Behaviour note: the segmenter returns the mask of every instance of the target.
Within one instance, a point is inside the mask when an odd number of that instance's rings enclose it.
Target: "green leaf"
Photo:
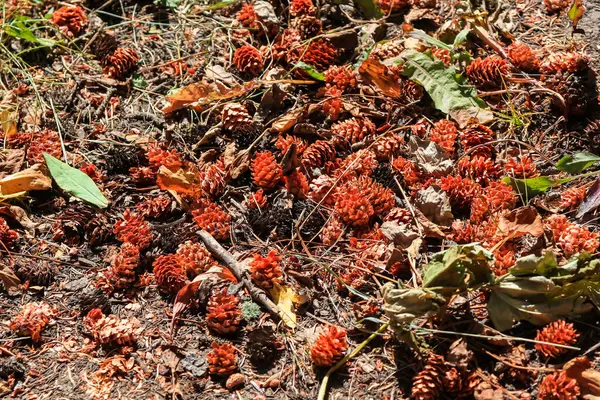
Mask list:
[[[569,182],[576,177],[571,177],[559,179],[546,176],[541,176],[541,177],[526,179],[518,179],[510,177],[505,177],[501,180],[507,184],[511,185],[517,191],[525,195],[530,199],[556,185],[560,185]]]
[[[583,1],[581,0],[574,0],[573,4],[572,5],[567,14],[573,25],[574,30],[583,16],[585,12],[585,8],[583,5]]]
[[[453,47],[429,35],[422,30],[416,29],[409,33],[409,36],[415,39],[421,40],[426,42],[434,46],[442,48],[451,51]]]
[[[554,253],[550,251],[546,251],[542,256],[530,255],[517,259],[514,265],[509,269],[509,273],[515,276],[531,275],[534,274],[547,276],[551,272],[557,269],[558,265],[556,257]]]
[[[600,161],[600,157],[596,155],[589,153],[580,152],[572,155],[566,156],[560,159],[556,165],[557,169],[573,174],[577,174],[592,166],[595,162]]]
[[[144,77],[140,74],[134,74],[132,78],[133,86],[136,88],[141,89],[145,89],[148,85],[148,84]]]
[[[303,70],[312,78],[319,81],[324,81],[325,77],[323,73],[321,73],[315,69],[312,65],[309,65],[301,61],[296,64],[294,68],[299,68]]]
[[[370,19],[379,18],[384,15],[380,8],[379,8],[374,0],[355,0],[356,3],[366,19]]]
[[[476,96],[476,89],[468,85],[464,77],[457,73],[453,67],[446,67],[442,61],[435,60],[429,55],[412,50],[408,50],[402,53],[402,57],[405,61],[402,73],[410,79],[422,85],[428,93],[434,102],[435,107],[443,112],[447,113],[463,127],[474,117],[483,123],[494,119],[491,111],[484,109],[485,103]]]
[[[468,34],[470,33],[470,29],[466,28],[462,30],[461,30],[456,36],[452,46],[454,50],[455,49],[467,41]]]
[[[47,153],[43,153],[44,159],[52,177],[60,188],[71,195],[81,199],[91,204],[102,208],[106,208],[109,202],[100,191],[92,179],[83,172],[55,158]]]

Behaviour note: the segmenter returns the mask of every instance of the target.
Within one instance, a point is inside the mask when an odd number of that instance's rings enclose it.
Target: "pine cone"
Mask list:
[[[363,176],[371,176],[374,170],[378,165],[375,154],[372,150],[364,149],[352,153],[342,161],[340,165],[333,170],[333,175],[341,184],[354,178],[357,178]]]
[[[197,178],[199,182],[199,186],[202,192],[202,195],[214,199],[220,197],[225,191],[226,185],[224,167],[222,164],[217,162],[206,166],[203,171],[199,172]]]
[[[377,141],[373,147],[374,152],[378,161],[387,161],[392,159],[397,156],[405,142],[402,136],[398,134],[393,134],[382,138]]]
[[[250,133],[253,129],[253,120],[245,106],[239,103],[229,103],[224,106],[222,112],[222,118],[221,120],[225,129],[235,133]]]
[[[509,210],[515,207],[517,199],[516,193],[514,191],[511,186],[500,181],[490,182],[488,186],[483,189],[482,195],[476,197],[473,201],[471,207],[470,221],[473,223],[479,223],[486,219],[487,215],[494,214],[500,210]]]
[[[268,255],[264,257],[259,254],[254,254],[253,259],[250,263],[250,268],[252,280],[263,288],[271,288],[274,283],[278,283],[282,281],[282,271],[279,263],[281,259],[275,251],[270,251]]]
[[[568,220],[566,216],[562,214],[553,214],[546,218],[545,223],[545,228],[551,231],[553,236],[553,240],[557,241],[562,233],[563,232],[572,225]]]
[[[296,29],[300,34],[303,39],[309,39],[316,36],[320,34],[322,30],[322,25],[321,21],[317,18],[313,16],[309,15],[304,15],[291,20],[291,28]]]
[[[398,97],[399,100],[405,104],[409,104],[418,102],[423,98],[424,94],[424,90],[422,86],[414,82],[403,77],[400,77],[399,81],[400,85],[400,94]]]
[[[297,170],[289,174],[284,177],[285,186],[287,191],[295,197],[293,198],[301,199],[305,199],[309,191],[309,186],[308,181],[305,174]]]
[[[575,379],[568,377],[565,371],[559,371],[545,376],[539,386],[538,395],[538,400],[575,400],[579,399],[580,392],[580,388],[578,383]]]
[[[148,167],[132,167],[129,171],[131,178],[135,183],[139,185],[152,183],[156,181],[157,174],[156,171]]]
[[[521,42],[515,41],[508,46],[507,51],[508,57],[511,63],[518,68],[523,71],[530,72],[537,72],[540,67],[540,60],[532,49],[527,45]]]
[[[162,216],[167,214],[170,210],[172,204],[171,199],[165,196],[158,196],[158,197],[147,199],[141,202],[139,202],[136,206],[137,211],[144,217],[158,218]]]
[[[392,40],[381,43],[376,44],[368,57],[381,61],[390,58],[396,57],[400,55],[404,49],[404,47],[401,41]]]
[[[254,193],[251,193],[245,201],[244,206],[250,209],[262,209],[268,206],[268,198],[264,193],[263,189],[260,189]]]
[[[261,26],[259,18],[255,11],[253,4],[244,3],[240,11],[237,15],[237,19],[241,24],[243,26],[247,28],[259,30]]]
[[[593,253],[599,248],[599,239],[597,233],[590,232],[588,227],[571,224],[566,230],[561,232],[559,239],[557,241],[557,246],[562,250],[564,255],[568,257],[584,251]]]
[[[206,199],[200,199],[197,204],[197,208],[192,211],[194,220],[199,227],[205,230],[218,240],[227,240],[230,236],[230,227],[231,217],[221,206]]]
[[[436,47],[432,49],[432,55],[437,59],[443,62],[445,66],[449,66],[452,62],[452,58],[449,50],[444,48]]]
[[[314,15],[316,11],[314,4],[311,0],[293,0],[290,2],[289,11],[291,16],[295,17],[305,15]]]
[[[123,220],[115,223],[113,230],[117,239],[118,240],[125,243],[130,243],[136,245],[141,249],[147,248],[150,244],[152,240],[152,234],[150,226],[140,217],[136,214],[131,213],[131,212],[128,208],[123,215]]]
[[[294,63],[298,60],[302,53],[301,49],[302,47],[302,38],[299,31],[295,29],[285,29],[282,34],[278,36],[270,47],[266,46],[261,47],[261,53],[265,59],[271,59],[275,62],[282,63],[287,63],[285,62]]]
[[[119,252],[114,258],[108,270],[103,273],[96,285],[96,287],[102,287],[104,291],[109,293],[116,289],[124,289],[130,287],[133,282],[135,282],[136,276],[135,271],[139,264],[140,254],[139,247],[130,243],[123,243],[120,248]]]
[[[208,302],[206,319],[208,327],[213,331],[220,334],[227,334],[235,332],[238,328],[241,321],[241,312],[238,305],[239,299],[235,296],[227,293],[227,288],[223,288],[222,291],[211,297]]]
[[[318,140],[312,144],[304,151],[303,156],[301,161],[305,168],[309,169],[312,168],[319,168],[323,166],[325,162],[333,159],[336,154],[335,145],[331,142],[323,140]]]
[[[33,342],[37,342],[41,341],[41,333],[49,323],[57,314],[56,310],[48,304],[44,302],[34,303],[26,303],[21,310],[11,321],[9,327],[12,330],[23,336],[30,336]]]
[[[119,345],[131,345],[135,343],[136,339],[143,331],[138,320],[134,318],[130,319],[121,319],[114,315],[105,316],[99,308],[94,308],[84,318],[83,322],[85,327],[92,336],[94,340],[101,344],[115,343]]]
[[[333,217],[328,220],[328,221],[322,230],[320,234],[320,238],[322,242],[325,246],[330,246],[340,240],[343,232],[343,225],[337,218]]]
[[[29,283],[30,286],[48,286],[55,280],[55,270],[47,261],[39,262],[35,262],[32,260],[25,262],[19,261],[17,258],[17,263],[15,267],[15,273],[22,282]]]
[[[551,54],[545,59],[540,68],[540,72],[547,75],[556,74],[563,72],[576,73],[584,71],[589,68],[589,61],[587,57],[579,53],[573,52],[559,52]]]
[[[341,92],[347,92],[352,90],[356,88],[357,84],[356,72],[352,70],[347,66],[331,66],[324,73],[325,77],[325,81],[328,85],[337,87]]]
[[[570,4],[570,0],[544,0],[544,4],[546,8],[546,9],[549,13],[553,13],[560,12],[568,8]]]
[[[179,245],[176,254],[178,258],[178,263],[186,272],[188,277],[191,279],[197,275],[207,271],[212,267],[218,264],[203,244],[193,242],[189,240]]]
[[[525,156],[520,158],[520,161],[516,158],[512,158],[507,161],[504,166],[504,169],[506,173],[519,179],[528,178],[533,178],[539,176],[536,166],[532,158]]]
[[[371,203],[375,214],[383,216],[387,214],[395,205],[395,198],[391,189],[384,187],[378,183],[373,181],[370,177],[364,175],[359,177],[357,181],[359,187]]]
[[[408,160],[402,157],[397,157],[393,162],[392,166],[395,171],[398,171],[400,176],[406,185],[410,188],[412,188],[421,181],[421,176],[414,162]]]
[[[456,368],[452,367],[446,371],[442,378],[443,382],[443,387],[446,393],[450,394],[459,395],[463,388],[463,379],[460,373]]]
[[[480,184],[485,185],[491,180],[495,179],[500,173],[500,167],[489,158],[482,156],[476,156],[472,157],[466,156],[461,159],[458,163],[458,168],[461,176],[469,178]]]
[[[276,160],[274,156],[271,152],[267,151],[265,152],[256,153],[256,154],[251,166],[253,182],[258,186],[265,189],[274,189],[282,179],[283,173],[281,166]]]
[[[536,340],[544,342],[555,343],[563,345],[573,345],[577,342],[577,338],[580,336],[575,329],[572,323],[567,323],[563,320],[559,320],[550,323],[540,331],[540,330],[537,331]],[[568,351],[567,349],[546,344],[536,343],[535,346],[536,350],[544,355],[544,356],[553,358],[565,353]]]
[[[355,227],[363,227],[368,225],[375,212],[371,203],[368,198],[366,198],[360,187],[353,182],[349,182],[340,188],[337,195],[337,199],[335,205],[335,211],[340,220],[346,224]]]
[[[340,136],[344,138],[349,142],[353,144],[363,141],[366,138],[372,137],[376,132],[375,124],[368,119],[355,117],[332,125],[331,130],[332,134]]]
[[[473,242],[477,234],[476,228],[468,221],[464,221],[456,219],[452,222],[451,229],[451,233],[448,238],[460,244],[465,243],[469,243]]]
[[[78,169],[83,172],[91,178],[95,183],[100,184],[105,181],[106,181],[107,177],[104,173],[93,164],[89,164],[85,163]]]
[[[250,75],[255,76],[259,75],[263,70],[263,58],[260,52],[254,47],[249,45],[246,45],[239,48],[235,51],[233,61],[237,69],[242,73],[246,73]]]
[[[140,59],[139,54],[134,49],[128,48],[117,48],[114,53],[106,58],[106,65],[103,70],[104,74],[111,78],[120,79],[133,70],[136,64]]]
[[[347,349],[346,330],[342,328],[332,325],[325,326],[310,350],[311,361],[317,366],[328,367],[333,365],[342,358]]]
[[[87,23],[87,17],[83,9],[78,6],[62,6],[55,11],[52,15],[52,23],[57,26],[62,33],[71,38],[77,36],[83,29]]]
[[[454,122],[447,120],[441,120],[436,122],[430,132],[430,140],[434,142],[444,149],[448,154],[453,155],[455,151],[455,146],[458,135],[458,130]]]
[[[219,375],[224,376],[232,374],[237,368],[237,357],[235,353],[235,349],[233,345],[229,343],[219,344],[216,342],[212,342],[211,346],[213,350],[207,354],[207,358],[209,366],[209,373],[213,375]]]
[[[187,283],[186,272],[183,266],[179,262],[179,256],[173,254],[159,256],[153,263],[153,270],[158,286],[167,293],[176,294]]]
[[[377,0],[377,4],[380,9],[386,14],[398,12],[405,8],[410,4],[408,0]]]
[[[469,209],[473,200],[480,194],[482,189],[479,184],[468,178],[464,178],[453,176],[441,177],[438,182],[441,189],[448,194],[451,204],[460,210]]]
[[[292,144],[296,144],[296,154],[301,155],[307,147],[306,141],[296,136],[290,135],[283,135],[278,137],[275,143],[275,147],[280,151],[282,155],[286,154],[289,148]]]
[[[510,268],[514,265],[516,260],[515,255],[515,246],[511,243],[506,243],[506,244],[497,249],[493,252],[494,258],[494,266],[491,268],[496,276],[501,276],[507,273],[509,268]]]
[[[597,93],[594,82],[590,79],[587,73],[582,75],[574,74],[567,72],[559,72],[552,75],[543,75],[541,79],[544,86],[560,94],[564,100],[568,114],[576,116],[583,116],[591,105],[596,101]],[[563,108],[562,101],[553,96],[552,100],[556,107]]]
[[[160,145],[156,143],[150,143],[147,148],[146,157],[150,165],[156,169],[162,166],[166,167],[170,170],[175,171],[182,167],[183,164],[180,156],[175,149],[169,151],[162,149]]]
[[[466,69],[466,74],[468,78],[472,83],[483,86],[485,85],[496,86],[501,86],[503,83],[503,79],[508,75],[510,68],[504,59],[496,56],[492,56],[484,59],[480,58],[475,59]]]
[[[433,400],[439,398],[440,395],[443,389],[443,379],[445,375],[444,357],[435,354],[431,354],[426,365],[413,379],[413,384],[411,392],[412,398],[416,400]]]
[[[19,238],[19,234],[14,230],[10,229],[5,219],[0,216],[0,241],[4,246],[8,247],[12,247]]]
[[[494,133],[488,126],[477,124],[476,125],[472,125],[460,132],[460,140],[464,150],[469,151],[474,147],[482,145],[494,140]],[[491,148],[481,147],[477,149],[477,154],[481,155],[487,154],[491,154]],[[470,156],[475,156],[476,154],[471,153]]]
[[[327,70],[329,66],[333,64],[337,54],[337,48],[331,44],[330,40],[323,38],[312,41],[307,47],[306,50],[299,61],[303,61],[305,63],[314,67],[318,71],[323,71]],[[301,71],[300,69],[295,71]]]
[[[43,156],[44,152],[49,154],[56,158],[60,159],[62,156],[62,150],[60,138],[57,132],[45,128],[43,131],[34,133],[33,138],[29,144],[27,151],[27,159],[30,164],[44,164],[45,160]]]
[[[586,185],[581,187],[573,187],[566,190],[561,193],[560,208],[564,210],[567,209],[571,209],[577,206],[585,199],[587,193],[587,189]]]

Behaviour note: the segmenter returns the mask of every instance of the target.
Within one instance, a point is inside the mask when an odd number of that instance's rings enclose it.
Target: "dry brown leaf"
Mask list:
[[[498,231],[510,237],[517,237],[529,234],[538,237],[544,233],[544,229],[541,217],[533,206],[525,206],[516,209],[507,214],[501,216],[498,225]]]
[[[158,171],[157,178],[157,183],[160,188],[164,190],[173,191],[179,194],[193,194],[194,190],[196,175],[195,173],[182,168],[175,172],[170,170],[164,166],[161,166]]]
[[[52,187],[52,179],[43,172],[41,170],[39,165],[34,165],[33,167],[5,177],[0,182],[0,193],[6,195],[33,190],[50,190]]]
[[[391,97],[398,97],[401,93],[401,87],[398,81],[387,74],[387,67],[380,62],[372,58],[368,58],[363,62],[359,68],[359,72],[362,78],[369,83],[377,87],[385,95]]]
[[[0,152],[0,180],[11,174],[19,172],[22,168],[25,156],[25,151],[21,149],[5,149]]]
[[[294,303],[302,302],[292,287],[275,283],[269,292],[280,311],[279,312],[283,322],[289,327],[293,329],[296,327],[296,316],[294,308]]]
[[[291,111],[282,116],[276,120],[272,124],[272,130],[276,132],[281,133],[285,132],[291,129],[298,121],[304,110],[304,108],[299,108]]]
[[[589,360],[584,355],[571,360],[565,364],[563,368],[568,376],[576,380],[580,387],[584,398],[593,398],[600,395],[600,372],[593,369]]]
[[[162,112],[166,114],[185,108],[190,108],[196,111],[201,111],[204,106],[216,101],[229,100],[242,95],[257,86],[257,82],[251,81],[246,83],[228,88],[221,85],[213,84],[209,84],[205,82],[194,83],[184,87],[173,94],[165,97],[170,104],[163,108]]]
[[[0,213],[8,216],[18,222],[26,229],[30,231],[35,230],[36,224],[30,220],[25,210],[20,207],[16,206],[8,206],[6,207],[0,207]]]
[[[236,179],[249,169],[251,157],[249,151],[243,151],[242,153],[238,154],[235,158],[231,163],[229,167],[228,174],[232,179]]]
[[[18,277],[17,277],[9,266],[4,264],[0,264],[0,280],[3,284],[6,290],[9,292],[16,290],[19,286],[21,282]]]

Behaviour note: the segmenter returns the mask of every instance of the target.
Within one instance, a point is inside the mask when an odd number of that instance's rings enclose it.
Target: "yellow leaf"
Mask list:
[[[284,323],[292,329],[296,327],[296,315],[294,309],[294,303],[298,302],[299,299],[293,288],[289,286],[282,286],[276,283],[275,283],[269,291],[273,299],[280,311],[280,315]]]
[[[8,176],[7,176],[0,180],[0,193],[3,195],[8,195],[31,190],[49,190],[52,186],[52,179],[45,174],[39,169],[39,165],[35,165],[35,166]]]

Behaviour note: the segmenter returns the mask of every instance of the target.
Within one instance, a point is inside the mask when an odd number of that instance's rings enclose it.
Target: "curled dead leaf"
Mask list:
[[[205,82],[200,82],[188,85],[179,90],[171,95],[165,96],[169,104],[161,110],[166,114],[185,108],[189,108],[198,111],[202,111],[203,107],[213,102],[218,101],[229,100],[242,95],[253,89],[258,84],[254,80],[240,85],[235,85],[231,87],[227,87],[221,84],[209,84]]]
[[[158,171],[157,178],[157,183],[160,188],[164,190],[173,191],[179,194],[194,194],[194,189],[196,176],[195,172],[189,171],[186,169],[180,168],[178,171],[174,172],[163,166],[161,166]]]
[[[276,120],[272,124],[272,129],[276,132],[281,133],[285,132],[289,130],[297,123],[301,116],[305,108],[299,108],[291,111],[282,116]]]
[[[544,233],[544,229],[541,217],[533,206],[525,206],[516,209],[507,214],[501,216],[498,225],[498,231],[503,234],[512,237],[517,237],[529,234],[538,237]]]
[[[50,190],[52,187],[52,179],[41,170],[39,165],[35,165],[32,167],[27,169],[5,177],[0,182],[0,193],[6,195],[33,190]]]
[[[397,80],[393,78],[388,74],[386,73],[387,67],[379,61],[372,58],[368,58],[359,66],[359,73],[363,79],[370,84],[376,86],[385,95],[391,97],[398,97],[401,93],[401,87]]]
[[[600,395],[600,372],[593,369],[590,361],[584,355],[571,360],[565,364],[563,368],[568,376],[576,380],[580,387],[582,396],[587,399],[598,398]]]

